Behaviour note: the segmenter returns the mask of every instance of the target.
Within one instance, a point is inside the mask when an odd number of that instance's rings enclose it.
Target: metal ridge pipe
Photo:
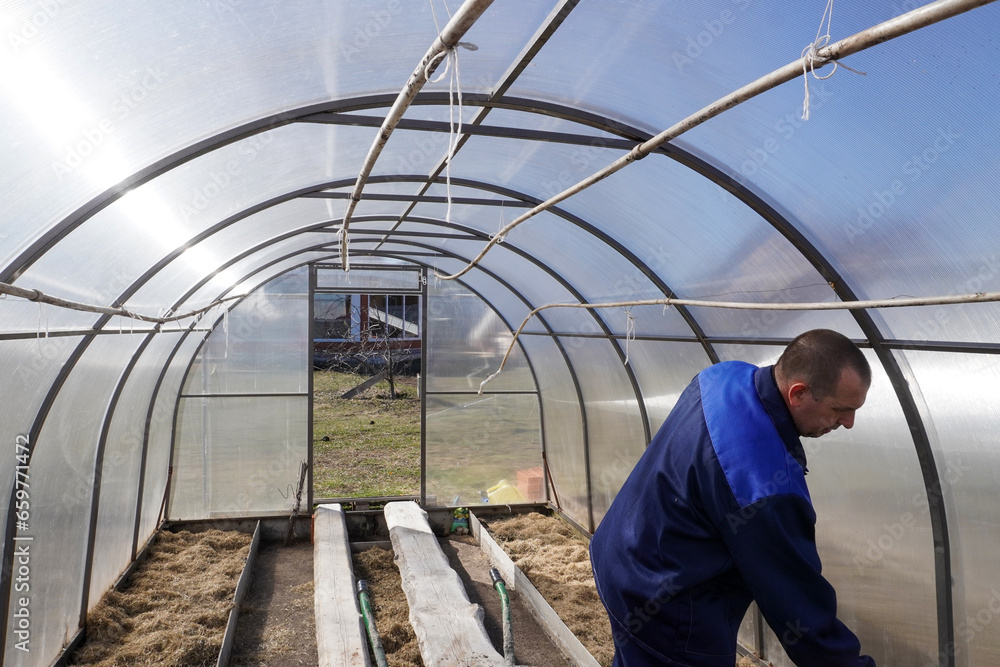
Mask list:
[[[351,217],[361,196],[366,182],[381,152],[393,131],[407,109],[447,52],[455,48],[461,38],[491,4],[493,0],[466,0],[434,41],[404,85],[380,127],[379,132],[372,144],[363,164],[347,205],[341,228],[341,252],[342,268],[349,272],[348,239],[348,230]]]

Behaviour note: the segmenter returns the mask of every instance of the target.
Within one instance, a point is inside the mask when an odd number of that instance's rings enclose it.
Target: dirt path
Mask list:
[[[314,666],[318,664],[314,610],[313,559],[313,546],[307,539],[294,542],[286,547],[280,542],[262,543],[258,551],[250,587],[241,610],[230,665],[234,667],[283,667]]]

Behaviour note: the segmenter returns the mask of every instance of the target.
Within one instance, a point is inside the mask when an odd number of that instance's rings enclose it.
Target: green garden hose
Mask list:
[[[504,657],[507,667],[515,667],[514,648],[514,644],[511,612],[509,598],[504,581],[501,576],[498,570],[494,566],[490,572],[494,587],[500,595],[502,609],[503,625]]]
[[[388,665],[375,622],[374,615],[370,602],[367,583],[364,579],[357,582],[358,597],[367,632],[376,663],[378,667],[388,667]]]

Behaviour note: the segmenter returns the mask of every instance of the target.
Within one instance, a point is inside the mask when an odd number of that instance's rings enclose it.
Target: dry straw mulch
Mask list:
[[[154,665],[168,667],[193,667],[215,665],[221,648],[237,582],[247,557],[252,536],[242,532],[211,530],[203,532],[159,533],[147,559],[132,576],[127,587],[121,592],[110,590],[88,615],[86,641],[74,654],[69,664],[93,667],[146,667]]]
[[[489,520],[486,528],[572,631],[601,665],[608,666],[613,662],[614,651],[611,626],[596,590],[587,545],[574,529],[558,519],[537,513],[529,513],[502,519]],[[738,658],[736,667],[753,667],[758,664],[743,656]]]
[[[612,663],[614,651],[610,622],[597,593],[590,562],[587,544],[568,524],[555,518],[536,513],[528,513],[501,519],[488,520],[487,529],[575,635],[601,665],[607,666]]]

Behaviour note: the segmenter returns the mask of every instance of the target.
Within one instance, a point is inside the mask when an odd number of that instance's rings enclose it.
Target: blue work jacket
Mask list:
[[[612,620],[617,653],[615,666],[678,665],[705,667],[734,666],[737,631],[751,601],[755,600],[794,664],[809,667],[874,667],[874,660],[861,654],[858,638],[837,617],[836,592],[823,576],[815,542],[816,517],[805,481],[806,458],[795,427],[776,385],[771,367],[759,368],[743,362],[724,362],[702,371],[688,386],[628,478],[595,533],[590,548],[598,590]]]

